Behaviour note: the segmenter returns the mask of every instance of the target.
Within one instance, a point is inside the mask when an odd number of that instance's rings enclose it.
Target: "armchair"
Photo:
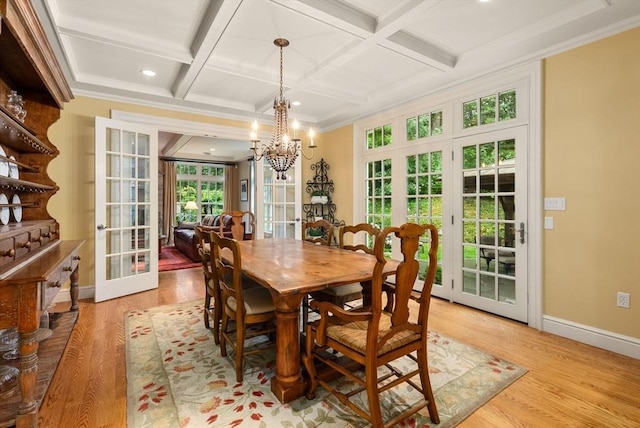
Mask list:
[[[374,427],[392,427],[426,406],[432,422],[439,423],[439,418],[430,382],[427,355],[428,340],[427,327],[431,290],[436,273],[438,236],[436,227],[432,225],[405,224],[399,227],[387,227],[376,238],[374,251],[377,261],[373,271],[371,308],[350,312],[329,302],[311,301],[311,307],[320,311],[320,319],[306,325],[306,349],[303,360],[310,377],[309,388],[306,395],[308,399],[312,399],[319,384]],[[380,405],[381,394],[397,386],[405,381],[422,394],[421,400],[383,422]],[[396,283],[392,288],[384,285],[383,268],[386,262],[384,254],[385,239],[392,236],[399,238],[403,259],[397,268]],[[420,242],[420,237],[428,230],[430,239],[429,263],[422,293],[418,296],[411,292],[420,266],[415,258]],[[355,391],[345,392],[339,391],[321,377],[316,370],[317,361],[328,366],[357,384]],[[360,371],[353,372],[335,361],[328,349],[332,349],[364,367],[364,373]],[[404,355],[415,362],[406,374],[390,364]],[[363,390],[367,392],[368,410],[359,406],[351,397],[356,393]],[[415,309],[415,305],[410,306],[409,302],[413,297],[419,301],[417,313],[410,317],[410,312]],[[392,297],[383,309],[383,292],[392,293]],[[378,380],[378,368],[384,366],[389,369]],[[419,384],[411,379],[419,374]]]

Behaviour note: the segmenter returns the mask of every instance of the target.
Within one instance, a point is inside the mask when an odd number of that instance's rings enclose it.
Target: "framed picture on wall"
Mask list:
[[[249,180],[245,179],[240,181],[240,201],[244,202],[249,200],[248,199],[248,181]]]

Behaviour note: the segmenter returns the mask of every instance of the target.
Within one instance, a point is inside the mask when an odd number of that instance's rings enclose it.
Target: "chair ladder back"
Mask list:
[[[222,301],[226,303],[227,297],[233,297],[236,301],[236,305],[239,311],[244,309],[242,288],[241,261],[240,249],[236,240],[223,237],[213,231],[210,235],[212,242],[215,263],[217,276],[220,286],[220,290],[222,297]],[[231,253],[232,263],[226,263],[222,260],[221,253],[224,249],[228,249]]]
[[[210,242],[209,233],[201,226],[195,226],[194,232],[198,241],[197,247],[203,267],[204,274],[207,278],[211,278],[211,271],[209,263],[210,259],[210,255],[209,255],[211,244],[210,246]]]
[[[255,217],[252,212],[248,211],[233,210],[220,213],[220,220],[218,226],[217,225],[218,231],[222,236],[225,228],[224,219],[229,216],[231,217],[231,235],[234,239],[238,240],[253,239],[255,235]],[[246,233],[247,227],[247,223],[249,223],[251,227],[251,234]]]
[[[367,223],[360,223],[355,225],[349,225],[343,226],[338,229],[338,246],[341,248],[353,251],[361,251],[372,255],[376,236],[380,233],[380,229],[377,227]],[[350,233],[354,239],[365,234],[365,244],[354,244],[356,243],[348,244],[346,242],[345,235],[349,236]]]
[[[302,224],[302,239],[306,241],[322,245],[330,246],[333,240],[334,226],[326,220],[320,219],[313,222],[306,222]],[[323,235],[319,236],[312,236],[308,234],[311,229],[321,229]]]

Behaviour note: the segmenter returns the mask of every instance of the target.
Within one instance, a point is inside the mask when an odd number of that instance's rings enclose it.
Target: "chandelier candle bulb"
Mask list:
[[[315,134],[314,133],[313,129],[311,129],[310,128],[309,133],[310,142],[308,147],[312,149],[317,147],[317,145],[315,143],[313,138]]]
[[[297,120],[294,120],[293,124],[294,136],[294,140],[298,139],[297,138],[297,133],[299,126],[299,124]]]

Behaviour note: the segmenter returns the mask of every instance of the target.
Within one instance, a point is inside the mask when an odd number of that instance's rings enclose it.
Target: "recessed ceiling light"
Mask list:
[[[216,150],[215,148],[210,148],[209,151],[212,152]]]
[[[297,106],[299,106],[301,103],[298,101],[294,101],[293,100],[292,105]]]
[[[150,77],[154,77],[156,74],[156,72],[152,70],[148,69],[144,69],[140,72],[146,76]]]

